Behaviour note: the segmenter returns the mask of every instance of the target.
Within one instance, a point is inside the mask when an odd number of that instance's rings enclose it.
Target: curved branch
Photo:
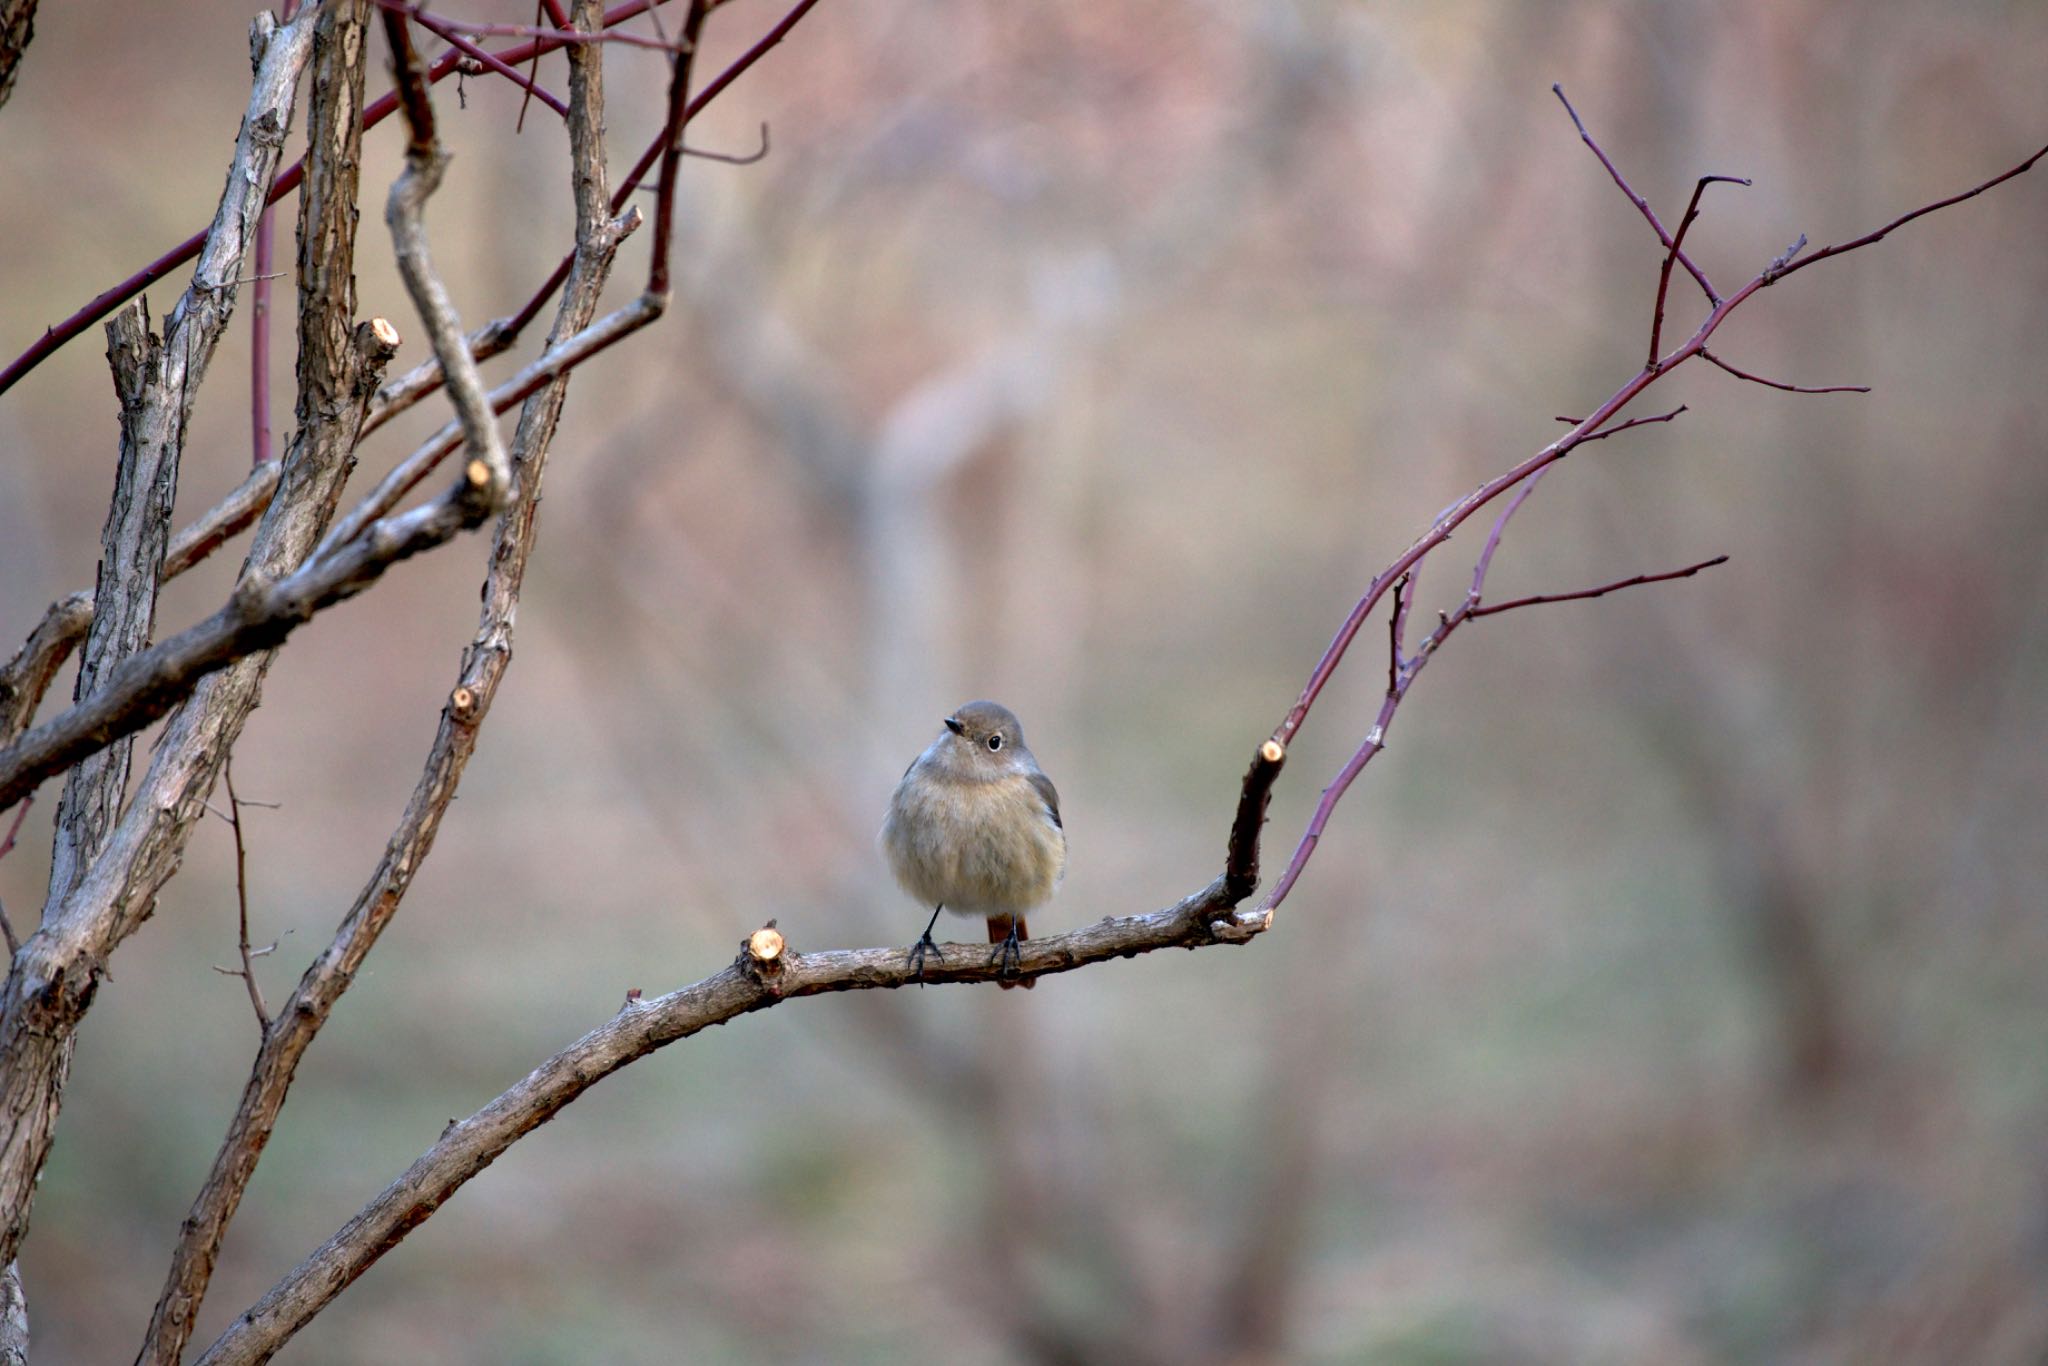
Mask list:
[[[200,1358],[200,1366],[264,1362],[349,1285],[521,1137],[539,1127],[605,1077],[668,1044],[788,999],[838,992],[966,982],[1004,982],[1049,975],[1166,948],[1248,943],[1268,926],[1269,917],[1235,918],[1230,914],[1240,901],[1228,872],[1171,907],[1144,915],[1104,919],[1070,933],[1021,941],[1021,957],[1006,964],[985,945],[948,945],[945,958],[913,970],[906,949],[895,947],[796,954],[772,927],[745,940],[734,963],[711,977],[648,1002],[631,993],[619,1013],[546,1061],[468,1119],[450,1123],[436,1142],[399,1178],[234,1322]],[[1256,830],[1279,763],[1264,746],[1241,787],[1232,829],[1230,862],[1240,860],[1239,833]]]
[[[713,976],[652,1001],[629,1001],[614,1018],[555,1055],[470,1118],[455,1123],[397,1180],[227,1329],[200,1360],[200,1366],[263,1361],[368,1268],[519,1138],[544,1123],[597,1082],[666,1044],[791,998],[854,990],[893,989],[918,982],[902,947],[838,950],[805,955],[784,951],[765,961],[744,946],[736,962]],[[1265,927],[1214,919],[1232,906],[1220,877],[1203,890],[1164,910],[1133,917],[1106,919],[1072,933],[1022,941],[1021,972],[1027,979],[1166,948],[1246,943]],[[927,962],[925,984],[1014,980],[1014,974],[994,962],[986,945],[949,945],[945,963]]]
[[[1559,460],[1586,441],[1653,420],[1666,420],[1682,409],[1655,419],[1638,419],[1602,432],[1605,425],[1646,389],[1704,351],[1709,340],[1731,314],[1757,292],[1813,262],[1873,244],[1901,226],[1935,210],[1965,201],[2027,171],[2048,153],[2045,146],[2015,166],[1967,190],[1901,215],[1877,231],[1793,261],[1803,241],[1774,261],[1731,296],[1717,300],[1690,338],[1668,357],[1654,359],[1563,436],[1444,509],[1430,528],[1370,583],[1311,672],[1300,696],[1272,734],[1282,746],[1290,744],[1366,620],[1388,590],[1480,509]],[[1281,884],[1265,905],[1276,905],[1311,850],[1332,804],[1378,748],[1371,735],[1329,788]],[[1691,267],[1646,203],[1599,148],[1560,89],[1553,86],[1580,133],[1622,189],[1639,208],[1673,257]],[[1704,276],[1693,271],[1710,298],[1717,298]]]

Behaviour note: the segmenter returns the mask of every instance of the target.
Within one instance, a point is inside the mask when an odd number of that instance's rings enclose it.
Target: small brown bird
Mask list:
[[[899,884],[920,903],[934,905],[931,921],[908,955],[921,980],[927,953],[943,958],[930,934],[941,910],[985,917],[990,942],[1001,945],[993,959],[1013,974],[1021,956],[1019,941],[1028,936],[1024,913],[1051,899],[1065,871],[1066,845],[1056,789],[1026,746],[1019,721],[1007,708],[991,701],[974,701],[945,718],[943,731],[906,771],[895,792],[879,839]],[[1027,980],[1000,982],[1004,988],[1034,985]]]

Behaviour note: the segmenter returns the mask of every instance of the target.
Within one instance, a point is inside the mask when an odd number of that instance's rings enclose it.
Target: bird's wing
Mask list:
[[[1029,780],[1043,802],[1046,811],[1055,826],[1063,829],[1057,792],[1052,780],[1041,771],[1029,774]]]

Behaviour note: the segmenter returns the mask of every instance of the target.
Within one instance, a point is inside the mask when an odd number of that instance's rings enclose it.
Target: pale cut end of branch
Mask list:
[[[455,719],[466,722],[472,720],[476,714],[478,703],[477,693],[468,686],[458,686],[451,691],[449,698],[449,708]]]
[[[400,330],[389,319],[379,316],[371,319],[369,325],[374,335],[379,342],[396,352],[402,341]]]
[[[736,965],[748,979],[779,996],[788,960],[785,955],[786,942],[773,919],[744,940]]]
[[[489,464],[479,457],[470,461],[465,468],[465,479],[472,489],[480,492],[486,490],[491,482],[491,470]]]
[[[1271,765],[1279,765],[1285,760],[1285,748],[1278,740],[1269,739],[1261,746],[1260,755],[1265,763]]]

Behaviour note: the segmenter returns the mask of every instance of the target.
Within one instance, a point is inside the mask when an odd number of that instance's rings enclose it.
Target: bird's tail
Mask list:
[[[993,944],[1005,943],[1010,935],[1013,917],[1006,915],[992,915],[987,917],[988,941]],[[1026,978],[1018,980],[999,979],[999,984],[1003,989],[1022,988],[1029,989],[1035,985],[1035,979]],[[1021,940],[1028,938],[1027,924],[1022,915],[1014,917],[1016,939]]]

